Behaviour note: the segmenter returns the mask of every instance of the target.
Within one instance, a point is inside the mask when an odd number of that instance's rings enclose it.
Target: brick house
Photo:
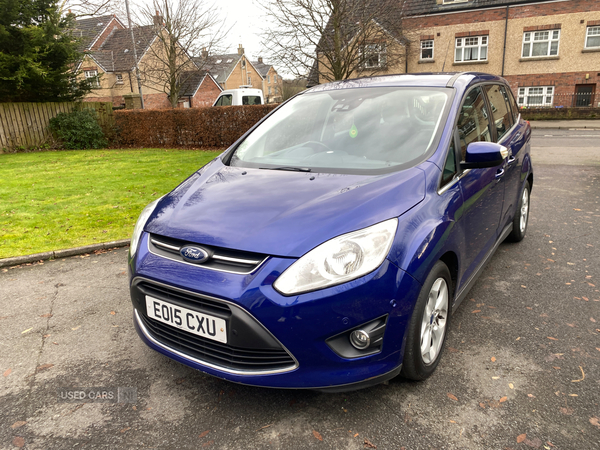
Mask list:
[[[280,102],[282,98],[281,91],[281,86],[282,80],[273,66],[265,63],[260,56],[257,61],[251,61],[246,57],[244,47],[240,44],[236,53],[229,54],[209,55],[205,49],[201,57],[193,58],[196,65],[201,71],[209,73],[213,79],[217,81],[223,90],[230,89],[237,89],[241,86],[246,86],[262,90],[266,103]]]
[[[263,58],[259,57],[257,61],[251,62],[263,78],[262,88],[266,103],[277,103],[282,101],[282,85],[283,81],[273,66],[263,62]]]
[[[84,77],[92,79],[96,86],[83,100],[88,101],[111,101],[115,107],[125,106],[124,96],[139,93],[135,69],[131,32],[115,16],[104,16],[99,18],[85,19],[76,21],[75,36],[80,38],[85,56],[76,68]],[[150,49],[154,45],[159,45],[156,34],[161,29],[155,25],[148,25],[134,28],[138,64],[141,74],[145,109],[171,109],[171,103],[161,84],[148,75],[159,64]],[[182,96],[179,100],[178,107],[194,107],[207,106],[216,100],[221,89],[212,77],[198,71],[192,60],[189,58],[189,69],[183,73],[184,79],[182,89]]]
[[[594,94],[600,91],[600,0],[519,0],[405,0],[403,4],[403,28],[411,43],[408,61],[408,72],[479,71],[501,75],[508,80],[520,106],[599,106],[600,99]]]
[[[201,57],[192,58],[196,65],[200,70],[208,72],[219,84],[224,90],[231,89],[236,89],[242,86],[246,86],[258,89],[262,89],[263,78],[258,70],[246,56],[242,45],[239,45],[237,53],[228,54],[210,55],[204,50]]]
[[[384,73],[456,72],[475,71],[492,73],[507,78],[520,106],[600,106],[600,58],[600,0],[400,0],[403,34],[407,41],[406,64],[387,69]]]

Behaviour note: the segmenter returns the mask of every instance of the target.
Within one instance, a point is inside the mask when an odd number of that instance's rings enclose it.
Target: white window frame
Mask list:
[[[247,72],[247,84],[248,86],[252,86],[251,72]]]
[[[428,39],[426,40],[422,40],[421,43],[420,60],[424,60],[426,61],[433,60],[434,58],[434,40],[432,39]],[[429,50],[427,49],[431,49],[431,56],[429,57],[423,57],[423,50]]]
[[[270,75],[267,75],[267,83],[270,84],[271,82]]]
[[[559,55],[561,29],[554,29],[550,30],[523,32],[522,51],[522,58],[558,57]],[[540,55],[532,56],[534,43],[548,43],[547,51],[545,55]],[[552,52],[552,45],[556,43],[555,53]],[[526,55],[526,46],[528,46],[528,51]]]
[[[552,107],[555,93],[555,86],[531,86],[529,87],[519,87],[518,89],[517,102],[519,107]],[[541,103],[530,103],[530,98],[536,98],[541,96]]]
[[[600,43],[596,46],[590,46],[588,45],[590,36],[591,37],[598,37],[600,40],[600,25],[596,26],[587,26],[586,30],[585,47],[583,48],[590,49],[600,49]],[[595,34],[591,34],[592,31]]]
[[[116,84],[124,84],[123,74],[116,74]]]
[[[98,77],[98,72],[95,68],[94,70],[86,70],[84,71],[84,75],[86,79],[90,79],[95,78],[93,79],[95,80],[91,81],[91,85],[95,87],[100,87],[99,81],[97,77]]]
[[[374,43],[372,44],[367,44],[363,46],[362,51],[363,59],[364,57],[363,67],[367,69],[380,68],[385,68],[387,59],[386,51],[387,51],[385,43]],[[370,63],[375,60],[373,59],[377,57],[377,62],[374,64]]]
[[[273,76],[273,81],[276,83],[278,80],[278,76],[279,75],[275,74]]]
[[[461,37],[455,39],[455,44],[454,61],[459,63],[462,62],[488,61],[489,35],[482,35],[480,36]],[[467,49],[474,49],[477,48],[477,59],[469,59],[465,60],[465,54]],[[482,52],[485,48],[485,57],[482,57]],[[457,58],[460,49],[460,59]]]

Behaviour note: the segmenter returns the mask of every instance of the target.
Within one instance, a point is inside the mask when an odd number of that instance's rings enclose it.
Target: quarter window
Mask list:
[[[560,30],[551,30],[547,31],[525,32],[523,38],[522,58],[534,57],[557,56],[559,50]]]
[[[421,42],[421,52],[420,59],[425,60],[429,60],[434,58],[434,41],[432,40],[424,40],[422,41]]]
[[[585,48],[600,48],[600,26],[595,26],[593,27],[588,27],[586,35],[586,43]]]
[[[465,98],[461,109],[457,126],[459,134],[461,149],[461,157],[463,161],[465,160],[467,147],[471,142],[486,141],[491,141],[491,136],[488,119],[489,115],[486,108],[484,95],[480,86],[471,90]]]
[[[452,138],[449,150],[445,164],[442,176],[442,186],[446,184],[451,181],[455,174],[457,170],[455,151],[454,138]]]
[[[518,93],[518,103],[520,107],[529,106],[553,106],[554,86],[547,86],[545,87],[520,87]]]
[[[495,85],[487,85],[486,88],[488,98],[494,122],[497,132],[497,139],[499,142],[502,138],[512,126],[513,121],[512,118],[506,90],[504,86],[493,84]]]
[[[483,61],[487,60],[488,48],[488,36],[480,36],[476,37],[456,38],[455,57],[455,62],[478,61]]]

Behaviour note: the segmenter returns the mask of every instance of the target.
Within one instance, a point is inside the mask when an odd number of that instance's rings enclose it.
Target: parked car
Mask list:
[[[242,88],[238,89],[224,90],[219,96],[214,103],[213,106],[259,105],[264,104],[264,98],[262,90],[249,88]]]
[[[508,84],[500,77],[477,73],[386,76],[343,81],[317,86],[294,97],[262,120],[219,157],[197,171],[170,193],[147,206],[138,220],[131,242],[129,265],[135,328],[143,341],[153,349],[184,364],[220,378],[249,385],[339,391],[363,388],[400,375],[413,380],[427,379],[439,363],[452,315],[503,240],[522,241],[527,228],[533,173],[530,155],[530,126],[521,117]]]

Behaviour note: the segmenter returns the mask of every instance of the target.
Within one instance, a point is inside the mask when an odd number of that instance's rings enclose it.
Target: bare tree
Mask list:
[[[141,17],[145,23],[150,21],[154,23],[155,31],[152,44],[147,51],[148,56],[144,61],[144,65],[140,68],[146,81],[160,87],[168,96],[172,106],[176,107],[178,101],[184,93],[184,88],[194,77],[198,77],[200,68],[192,60],[190,56],[200,54],[202,50],[210,52],[218,48],[225,35],[224,22],[219,15],[219,11],[214,4],[210,4],[203,0],[153,0],[152,4],[141,7]]]
[[[62,16],[69,11],[77,18],[92,17],[113,14],[124,16],[124,4],[123,0],[61,0],[59,7],[59,10]]]
[[[297,79],[291,80],[284,79],[278,88],[277,88],[282,98],[282,102],[292,97],[302,91],[306,89],[307,82],[307,78],[295,78]]]
[[[263,44],[275,65],[283,66],[296,76],[307,76],[311,71],[321,80],[333,81],[374,74],[399,65],[404,57],[404,39],[401,32],[400,3],[396,0],[258,0],[265,11],[270,27],[265,33]]]

